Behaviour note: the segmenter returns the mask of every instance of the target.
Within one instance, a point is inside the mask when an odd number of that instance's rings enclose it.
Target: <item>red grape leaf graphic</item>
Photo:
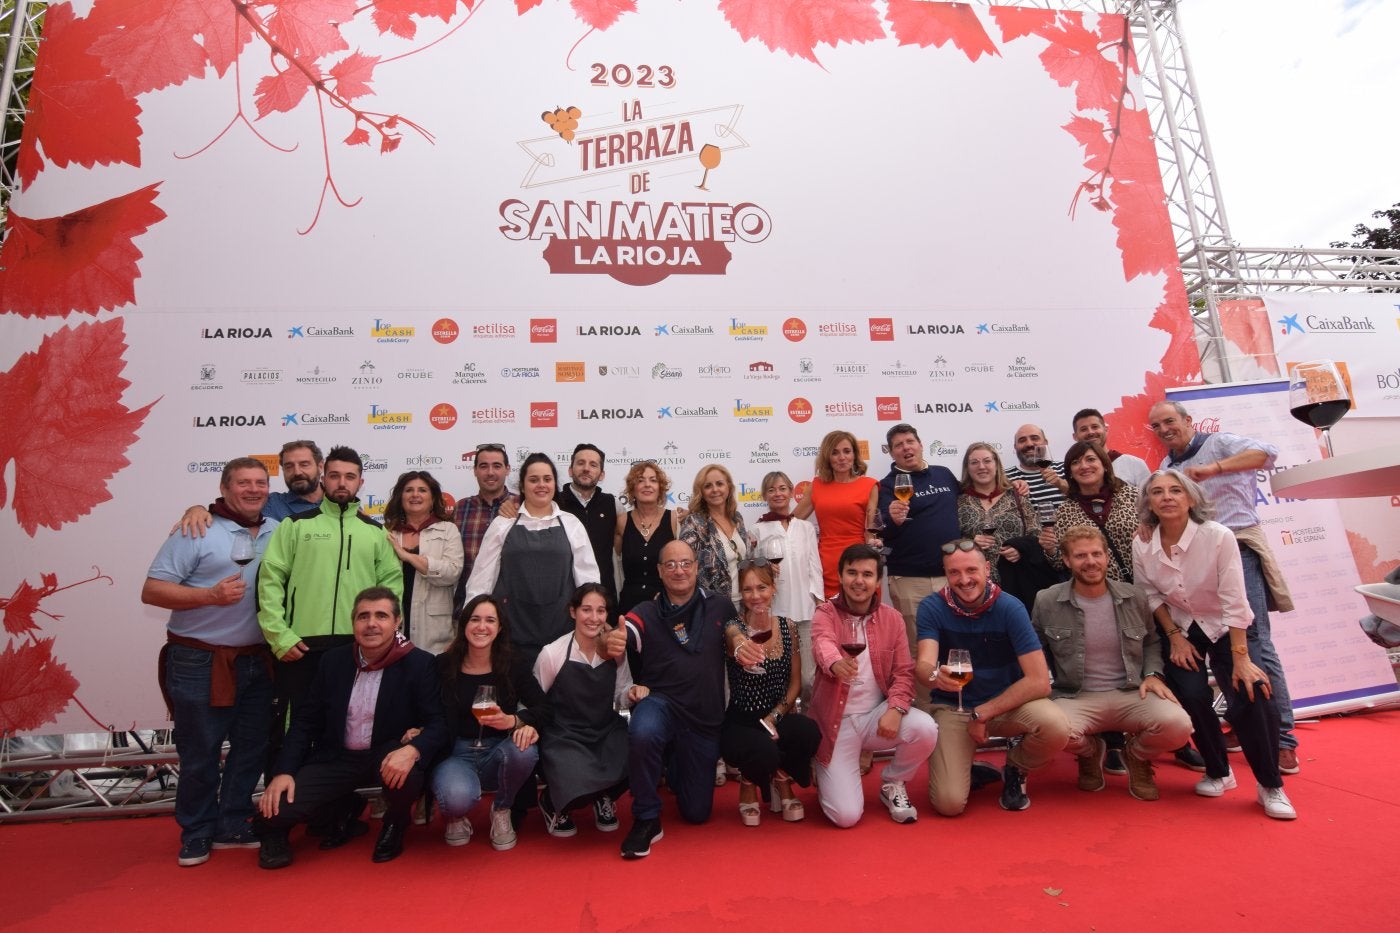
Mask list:
[[[251,37],[248,26],[228,0],[98,0],[88,18],[99,36],[90,47],[130,96],[181,84],[190,77],[201,77],[209,64],[222,76]]]
[[[65,315],[72,311],[94,313],[133,302],[135,280],[140,274],[137,261],[143,255],[132,240],[167,215],[155,204],[158,183],[60,217],[31,219],[12,211],[9,216],[10,231],[0,251],[0,311],[14,312],[24,316]]]
[[[329,68],[329,75],[336,80],[336,92],[342,99],[349,100],[372,93],[370,83],[373,79],[373,70],[380,60],[380,56],[369,56],[358,50]]]
[[[1082,27],[1082,17],[1062,17],[1056,29],[1040,33],[1051,42],[1039,57],[1047,72],[1062,87],[1075,87],[1076,107],[1081,110],[1093,109],[1110,112],[1116,108],[1124,87],[1124,65],[1115,57],[1109,58],[1108,51],[1121,48],[1126,36],[1124,20],[1121,16],[1099,16],[1099,33]]]
[[[571,6],[576,16],[591,27],[600,31],[608,29],[623,13],[636,12],[636,0],[571,0]]]
[[[1115,448],[1141,456],[1149,465],[1159,463],[1164,454],[1164,447],[1148,426],[1148,415],[1153,405],[1164,400],[1166,388],[1186,384],[1188,380],[1169,376],[1156,372],[1148,372],[1144,378],[1144,391],[1138,395],[1121,397],[1119,406],[1113,411],[1107,413],[1105,420],[1111,431]]]
[[[1026,7],[1002,6],[991,6],[989,10],[990,16],[1001,28],[1003,43],[1032,34],[1045,35],[1052,30],[1059,14],[1055,11]]]
[[[900,45],[936,46],[941,47],[950,40],[974,62],[984,54],[995,55],[999,54],[972,7],[965,3],[928,2],[924,0],[888,0],[886,16]]]
[[[464,5],[470,10],[472,6],[471,0],[376,0],[372,17],[374,23],[381,33],[391,33],[410,40],[415,36],[417,25],[413,17],[435,16],[445,23],[450,21],[459,5]]]
[[[1382,558],[1377,547],[1364,536],[1348,529],[1346,535],[1362,583],[1384,583],[1387,575],[1400,564],[1400,560]]]
[[[22,643],[17,648],[11,642],[0,655],[0,734],[27,732],[54,720],[72,699],[79,684],[66,667],[51,656],[54,639],[50,638],[31,643]]]
[[[102,62],[87,51],[97,34],[87,20],[75,19],[69,4],[55,4],[45,13],[43,52],[37,61],[29,104],[30,108],[17,159],[17,171],[24,186],[32,182],[44,165],[45,159],[61,168],[74,163],[88,168],[119,163],[140,166],[140,107],[109,74]]]
[[[340,31],[340,25],[349,22],[355,14],[356,0],[282,0],[266,21],[274,43],[287,55],[306,62],[315,61],[330,53],[345,50],[348,46]]]
[[[66,327],[44,338],[38,350],[24,353],[7,373],[0,373],[0,507],[6,503],[9,494],[2,478],[10,460],[14,461],[14,507],[19,523],[31,537],[39,525],[55,529],[90,512],[98,504],[111,498],[106,482],[129,463],[124,455],[154,402],[136,411],[127,409],[120,398],[130,383],[122,377],[126,345],[122,318]]]
[[[3,624],[6,631],[13,635],[21,636],[39,629],[33,620],[34,613],[39,610],[39,603],[58,589],[57,574],[45,573],[41,575],[43,582],[39,589],[30,585],[27,580],[22,580],[10,598],[0,598],[0,608],[3,608]],[[56,620],[62,616],[51,615]]]
[[[274,112],[286,112],[292,110],[301,100],[311,88],[311,82],[305,72],[298,68],[290,67],[283,71],[261,78],[255,89],[255,101],[260,119]]]
[[[729,23],[745,41],[756,38],[772,51],[783,50],[794,56],[819,64],[814,50],[818,42],[834,46],[841,42],[865,42],[884,38],[884,31],[872,0],[720,0],[720,8]]]
[[[517,11],[517,15],[521,15],[538,6],[544,1],[542,0],[515,0]]]

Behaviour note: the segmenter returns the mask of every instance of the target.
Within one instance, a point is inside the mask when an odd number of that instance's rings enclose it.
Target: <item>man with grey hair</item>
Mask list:
[[[1280,719],[1279,770],[1285,774],[1298,774],[1297,740],[1293,733],[1294,719],[1290,696],[1281,663],[1271,637],[1270,611],[1287,612],[1294,608],[1290,593],[1260,525],[1256,507],[1257,470],[1273,468],[1279,450],[1271,444],[1227,432],[1203,433],[1197,430],[1183,404],[1166,399],[1151,407],[1148,425],[1169,450],[1159,469],[1178,468],[1189,478],[1200,484],[1214,511],[1214,519],[1234,532],[1242,559],[1248,599],[1259,638],[1263,670],[1268,674]]]

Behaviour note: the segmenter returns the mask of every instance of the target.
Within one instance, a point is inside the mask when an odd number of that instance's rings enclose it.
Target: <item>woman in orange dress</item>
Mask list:
[[[823,571],[823,585],[826,597],[830,598],[839,592],[838,563],[841,554],[849,545],[867,542],[867,515],[875,509],[878,481],[866,474],[866,464],[860,457],[857,439],[848,431],[838,430],[828,433],[823,439],[816,460],[816,475],[811,484],[810,491],[794,512],[794,518],[805,519],[815,513],[819,529],[819,553]]]

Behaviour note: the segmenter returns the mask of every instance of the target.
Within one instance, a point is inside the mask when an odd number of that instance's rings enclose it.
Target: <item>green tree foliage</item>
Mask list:
[[[1400,202],[1387,209],[1374,211],[1371,215],[1373,219],[1385,221],[1385,225],[1370,227],[1363,223],[1355,225],[1352,234],[1356,241],[1333,241],[1330,245],[1334,248],[1349,248],[1375,250],[1400,250]]]

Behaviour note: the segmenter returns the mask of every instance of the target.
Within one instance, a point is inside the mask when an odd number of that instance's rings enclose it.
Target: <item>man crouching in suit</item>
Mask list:
[[[341,807],[347,795],[362,787],[382,785],[388,808],[371,859],[383,863],[400,855],[413,801],[422,794],[427,769],[445,742],[446,731],[432,655],[413,646],[399,631],[401,612],[398,598],[386,587],[371,587],[357,594],[353,610],[354,643],[327,651],[313,680],[308,700],[296,711],[276,764],[275,776],[267,783],[253,827],[261,842],[259,865],[266,869],[284,868],[293,862],[288,836],[290,828],[324,809]]]

